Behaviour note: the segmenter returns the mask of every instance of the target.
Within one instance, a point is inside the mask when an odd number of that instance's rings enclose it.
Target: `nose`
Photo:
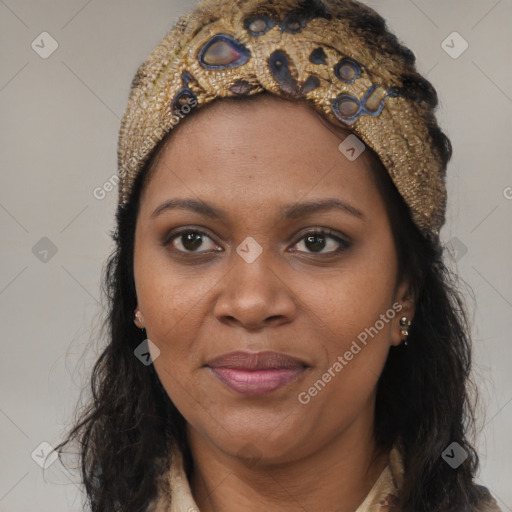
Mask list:
[[[248,330],[258,330],[270,326],[278,326],[292,321],[296,314],[297,308],[293,296],[293,292],[283,273],[279,274],[278,269],[272,263],[272,256],[267,257],[264,251],[256,260],[249,263],[242,258],[237,253],[233,254],[234,262],[233,266],[222,282],[220,292],[214,308],[214,314],[221,322],[235,326],[240,326]]]

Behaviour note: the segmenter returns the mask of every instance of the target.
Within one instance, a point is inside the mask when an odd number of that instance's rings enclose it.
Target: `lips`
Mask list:
[[[257,395],[272,392],[298,379],[309,367],[304,361],[288,355],[271,351],[253,353],[238,351],[222,355],[210,361],[206,365],[218,379],[231,389],[243,394]]]
[[[228,368],[242,370],[261,370],[291,368],[300,368],[308,366],[306,363],[294,357],[280,353],[271,351],[252,353],[241,351],[237,351],[222,355],[208,362],[207,366],[214,368]]]

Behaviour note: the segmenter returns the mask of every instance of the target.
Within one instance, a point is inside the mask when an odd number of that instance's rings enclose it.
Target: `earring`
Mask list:
[[[400,320],[400,324],[402,327],[401,332],[404,337],[404,345],[408,346],[407,345],[407,338],[409,335],[409,328],[411,324],[411,321],[405,316],[403,316]]]
[[[142,316],[139,310],[135,314],[134,323],[142,330],[146,329],[145,328],[143,325]]]

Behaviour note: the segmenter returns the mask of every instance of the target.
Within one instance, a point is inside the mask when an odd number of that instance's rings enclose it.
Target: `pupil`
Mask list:
[[[311,235],[306,238],[306,244],[310,250],[314,250],[316,249],[320,250],[324,248],[325,246],[325,239],[326,238],[321,235]],[[316,240],[320,240],[320,243],[315,243],[311,241]],[[310,242],[312,246],[309,246]]]
[[[202,236],[196,233],[188,233],[182,236],[186,237],[185,238],[185,242],[183,243],[184,247],[188,250],[194,250],[198,248],[201,244],[202,242],[201,237]]]

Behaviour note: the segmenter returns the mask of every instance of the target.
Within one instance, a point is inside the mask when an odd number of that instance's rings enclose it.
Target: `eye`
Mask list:
[[[186,253],[203,252],[216,251],[223,250],[218,248],[219,246],[205,233],[198,230],[187,229],[176,233],[164,242],[165,247],[170,244],[178,251]],[[198,250],[202,248],[206,250]]]
[[[334,254],[342,251],[350,246],[349,242],[334,234],[331,230],[322,228],[310,231],[304,234],[297,244],[294,245],[297,247],[303,246],[312,254]],[[300,248],[298,252],[304,252]]]
[[[294,246],[299,248],[293,251],[300,252],[308,252],[311,254],[335,254],[340,252],[349,247],[350,243],[334,233],[333,231],[323,228],[319,228],[305,232]],[[188,228],[175,233],[163,242],[164,246],[172,245],[175,250],[181,253],[205,253],[224,250],[214,242],[212,238],[202,231]]]

